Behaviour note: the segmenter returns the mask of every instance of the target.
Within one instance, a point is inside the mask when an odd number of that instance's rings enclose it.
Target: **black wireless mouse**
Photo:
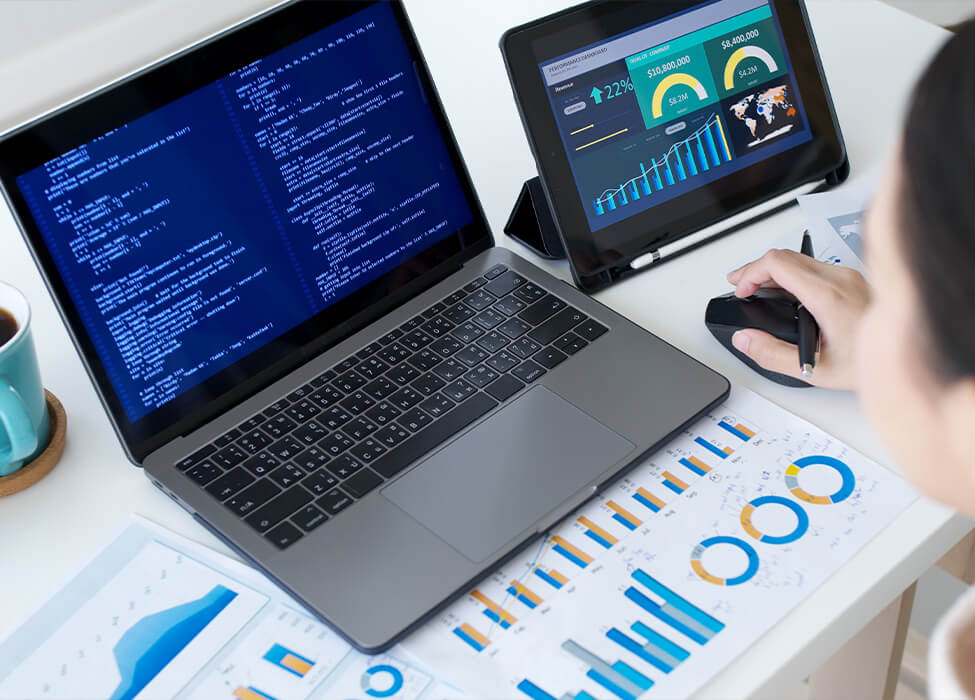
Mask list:
[[[790,376],[769,371],[761,367],[750,358],[736,349],[732,343],[732,337],[738,331],[744,329],[756,329],[764,331],[782,340],[794,344],[798,342],[798,330],[797,315],[798,301],[795,296],[783,290],[761,288],[751,297],[740,299],[733,292],[713,299],[708,304],[705,320],[706,326],[718,341],[735,356],[755,372],[776,383],[793,388],[809,388],[810,384]]]

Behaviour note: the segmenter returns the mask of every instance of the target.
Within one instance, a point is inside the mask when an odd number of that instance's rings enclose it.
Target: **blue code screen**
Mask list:
[[[25,173],[16,179],[130,421],[136,421],[473,221],[473,216],[435,117],[425,97],[395,15],[387,3],[378,3]]]

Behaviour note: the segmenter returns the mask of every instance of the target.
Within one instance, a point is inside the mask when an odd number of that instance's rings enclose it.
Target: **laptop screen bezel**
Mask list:
[[[15,178],[85,143],[213,82],[238,69],[302,39],[374,4],[360,0],[321,2],[302,0],[273,9],[23,126],[0,138],[0,186],[97,390],[129,459],[138,465],[150,453],[175,438],[196,429],[453,273],[464,263],[495,244],[428,69],[400,0],[377,0],[391,4],[421,84],[442,135],[473,217],[472,222],[291,330],[134,422],[129,419]],[[411,278],[404,284],[401,279],[404,268],[410,270]]]

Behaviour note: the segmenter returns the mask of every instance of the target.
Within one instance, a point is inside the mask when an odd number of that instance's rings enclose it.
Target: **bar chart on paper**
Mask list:
[[[407,650],[424,662],[455,670],[452,682],[488,695],[546,700],[569,700],[595,698],[684,697],[694,692],[858,550],[917,497],[903,481],[812,426],[748,392],[735,389],[730,399],[558,526],[530,550],[490,576],[404,643]]]

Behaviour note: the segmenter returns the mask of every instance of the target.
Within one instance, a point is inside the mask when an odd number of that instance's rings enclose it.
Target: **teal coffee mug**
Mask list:
[[[0,476],[9,475],[34,459],[47,447],[50,437],[50,421],[30,326],[31,319],[30,308],[25,297],[14,287],[0,282],[0,328],[4,329],[0,341]]]

